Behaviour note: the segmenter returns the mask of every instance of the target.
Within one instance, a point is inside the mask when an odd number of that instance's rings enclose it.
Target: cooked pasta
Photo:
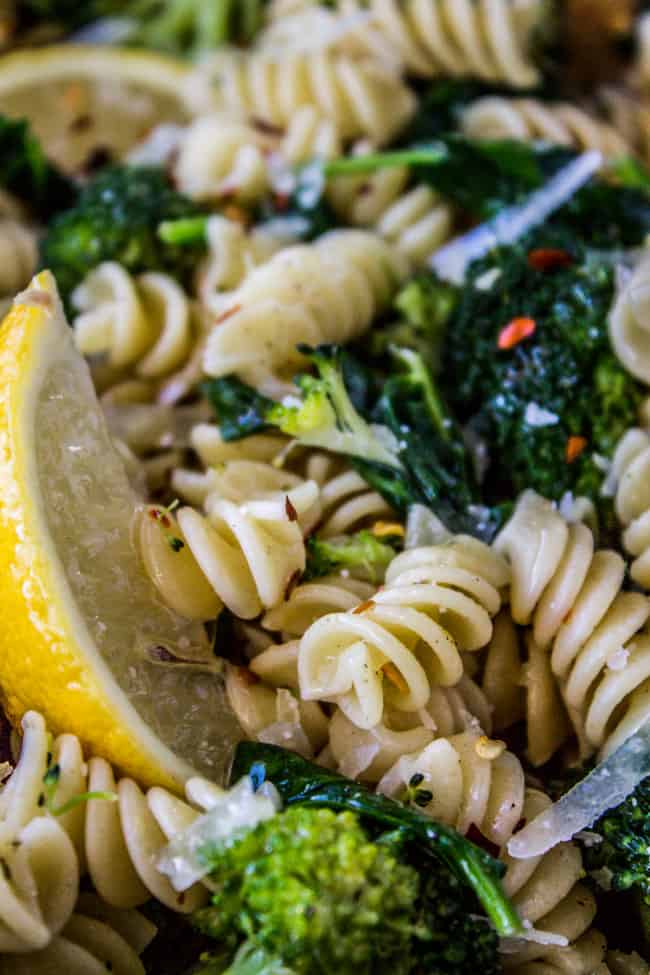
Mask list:
[[[650,589],[650,483],[648,479],[650,471],[650,436],[644,429],[634,428],[626,433],[616,447],[613,460],[613,472],[616,482],[615,508],[618,517],[624,527],[622,540],[625,548],[634,558],[629,570],[631,578],[645,589]]]
[[[199,116],[191,123],[183,137],[174,169],[175,179],[180,190],[193,199],[209,201],[224,199],[251,203],[261,198],[268,190],[269,180],[265,155],[271,149],[268,137],[265,144],[263,133],[255,129],[253,125],[222,114]]]
[[[334,124],[340,141],[347,141],[366,136],[378,144],[384,144],[404,126],[412,114],[415,106],[414,96],[400,78],[377,62],[354,59],[325,51],[311,53],[291,52],[269,57],[262,52],[243,53],[232,51],[218,53],[197,68],[188,86],[188,98],[198,111],[220,110],[254,118],[282,130],[289,126],[295,113],[305,105],[314,107]]]
[[[367,7],[371,13],[370,26],[379,31],[409,74],[425,77],[474,77],[493,82],[501,82],[516,88],[532,87],[539,81],[539,72],[533,62],[530,51],[532,29],[544,15],[544,5],[534,0],[522,3],[515,0],[480,0],[476,4],[466,0],[407,0],[402,5],[396,0],[369,0]],[[358,0],[338,0],[337,7],[347,13],[367,8]]]
[[[280,602],[290,584],[304,569],[306,557],[300,518],[310,514],[318,500],[318,488],[314,483],[304,482],[287,490],[274,489],[244,503],[235,503],[215,490],[206,497],[204,514],[190,507],[183,507],[174,514],[161,508],[150,507],[141,514],[138,533],[140,549],[147,571],[165,602],[179,613],[191,619],[208,620],[216,618],[224,604],[240,618],[251,619]]]
[[[442,199],[436,191],[424,184],[409,186],[410,176],[407,167],[392,167],[366,176],[354,177],[349,176],[334,178],[328,188],[328,196],[337,213],[350,225],[370,228],[390,243],[402,254],[417,264],[423,264],[452,235],[454,216],[452,207]],[[360,154],[365,154],[371,149],[366,143],[357,148]]]
[[[79,889],[80,869],[75,849],[62,823],[45,815],[40,801],[47,764],[48,740],[44,721],[40,715],[29,713],[23,719],[23,744],[18,764],[0,793],[0,855],[4,866],[0,876],[0,958],[5,952],[13,956],[18,953],[43,950],[69,921],[73,913]]]
[[[118,368],[134,367],[139,375],[146,378],[157,378],[171,373],[183,363],[189,354],[192,343],[192,322],[190,304],[182,289],[170,276],[159,272],[147,272],[134,278],[117,262],[106,262],[95,269],[75,291],[73,301],[78,313],[73,323],[77,346],[84,355],[104,355],[111,366]]]
[[[228,665],[226,675],[226,687],[230,703],[243,731],[249,738],[283,746],[310,758],[322,750],[328,739],[328,719],[317,702],[301,701],[287,687],[266,685],[249,669]]]
[[[36,270],[38,252],[36,232],[21,221],[7,216],[0,216],[0,296],[14,295],[18,291],[26,286]]]
[[[627,370],[637,378],[646,383],[650,383],[650,253],[644,252],[633,272],[621,285],[610,314],[609,323],[609,334],[614,351]]]
[[[523,769],[515,754],[506,750],[503,742],[493,741],[475,731],[468,731],[448,738],[437,738],[419,753],[400,757],[379,783],[378,791],[393,796],[401,795],[416,774],[423,775],[422,785],[433,794],[423,811],[465,833],[473,827],[500,850],[507,869],[503,884],[522,917],[540,929],[562,936],[572,943],[580,938],[592,923],[595,913],[595,902],[589,891],[579,883],[583,875],[582,860],[578,847],[571,843],[560,844],[544,856],[514,861],[505,850],[507,842],[523,821],[528,821],[551,802],[541,791],[526,788]],[[518,963],[552,956],[557,949],[531,944],[510,957]],[[583,975],[589,975],[593,968],[579,968]]]
[[[334,477],[321,485],[320,498],[323,508],[323,519],[318,529],[318,537],[329,538],[350,533],[378,520],[390,517],[393,513],[390,507],[376,491],[369,490],[366,482],[356,471],[348,470]]]
[[[292,590],[282,602],[264,614],[262,621],[264,627],[273,632],[279,632],[288,637],[299,637],[320,617],[330,613],[344,612],[352,609],[360,603],[370,598],[374,592],[374,587],[369,583],[340,575],[328,575],[299,585]]]
[[[273,383],[274,377],[291,375],[305,360],[296,347],[301,341],[313,344],[351,341],[368,329],[376,315],[386,308],[406,272],[404,261],[386,244],[373,234],[348,230],[331,232],[312,244],[286,248],[249,274],[239,289],[220,301],[218,323],[208,338],[204,361],[205,371],[213,377],[236,373],[246,381],[263,387]]]
[[[631,153],[631,147],[612,125],[595,117],[576,105],[566,102],[545,102],[532,98],[510,98],[498,96],[487,96],[477,100],[464,111],[461,121],[461,129],[471,139],[512,139],[524,141],[541,140],[550,143],[574,147],[580,150],[597,150],[607,156],[616,158]]]
[[[24,955],[0,957],[0,974],[5,975],[50,975],[65,971],[67,975],[104,975],[108,970],[115,975],[144,975],[145,969],[139,957],[155,935],[156,927],[135,910],[121,910],[109,907],[92,894],[81,894],[76,910],[59,935],[55,936],[46,949]]]
[[[411,712],[425,707],[434,686],[453,686],[461,679],[462,663],[459,650],[473,651],[487,645],[492,633],[491,616],[498,611],[500,604],[499,592],[484,578],[450,562],[442,562],[432,567],[402,570],[402,562],[395,572],[387,571],[387,585],[366,602],[347,612],[322,616],[306,631],[300,642],[298,666],[301,696],[307,700],[322,700],[335,702],[351,721],[360,728],[373,728],[381,719],[385,708]],[[418,550],[404,554],[417,562]]]
[[[509,559],[512,573],[511,611],[516,623],[531,624],[536,645],[548,649],[552,671],[561,682],[562,695],[579,735],[590,749],[600,748],[606,754],[644,721],[650,665],[650,642],[642,630],[650,615],[650,601],[638,592],[621,591],[625,567],[622,557],[612,550],[595,550],[592,532],[583,524],[568,525],[550,503],[529,490],[520,497],[515,512],[496,540],[496,548]]]

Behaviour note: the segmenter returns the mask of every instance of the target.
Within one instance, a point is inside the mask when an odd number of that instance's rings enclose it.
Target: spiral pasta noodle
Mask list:
[[[616,157],[632,153],[631,147],[613,126],[596,118],[576,105],[565,102],[546,103],[533,98],[511,98],[496,96],[487,96],[477,100],[464,111],[461,120],[461,129],[470,139],[511,139],[523,141],[542,140],[554,144],[570,146],[580,150],[597,150],[610,157]]]
[[[614,351],[623,365],[631,374],[645,383],[650,383],[650,253],[645,252],[629,278],[620,287],[609,317],[609,334]]]
[[[410,178],[408,167],[393,167],[360,177],[339,177],[332,180],[328,190],[328,196],[336,212],[350,225],[370,228],[391,244],[395,249],[415,263],[422,264],[452,235],[454,218],[453,209],[431,187],[421,184],[409,187]],[[361,155],[368,151],[368,146],[361,146]]]
[[[267,612],[262,619],[263,626],[270,631],[281,633],[288,638],[300,636],[321,616],[331,613],[348,611],[371,597],[375,589],[370,583],[339,575],[329,575],[298,585],[288,594],[285,599]]]
[[[612,550],[595,550],[592,532],[582,523],[568,525],[551,504],[529,490],[520,497],[513,515],[496,540],[495,548],[509,559],[512,573],[510,602],[513,619],[520,624],[531,624],[534,643],[550,652],[551,671],[560,682],[561,693],[584,749],[607,754],[638,728],[647,715],[650,671],[650,638],[643,630],[650,614],[650,601],[640,593],[621,590],[625,568],[623,558]]]
[[[301,696],[307,700],[324,700],[336,703],[354,725],[366,729],[374,727],[387,709],[411,712],[424,708],[431,695],[431,687],[456,685],[462,676],[463,666],[460,651],[473,651],[487,645],[492,633],[491,618],[501,606],[498,590],[478,574],[451,563],[435,564],[425,569],[402,569],[404,556],[397,556],[398,568],[387,573],[387,584],[370,599],[348,612],[322,616],[302,636],[299,649],[298,670]],[[418,549],[404,554],[416,560]]]
[[[120,369],[134,367],[137,374],[144,378],[156,378],[167,375],[179,367],[190,353],[192,342],[192,325],[189,301],[180,287],[170,276],[159,272],[147,272],[134,278],[117,262],[105,262],[91,272],[73,294],[73,303],[79,312],[73,323],[77,347],[85,355],[104,355],[111,366]]]
[[[387,307],[407,269],[401,257],[377,236],[360,231],[342,230],[328,233],[313,244],[286,248],[250,273],[239,288],[218,304],[219,321],[207,339],[204,361],[206,374],[219,377],[234,372],[250,383],[266,389],[279,376],[290,376],[306,361],[297,348],[297,344],[344,343],[358,337],[369,328],[376,316]]]
[[[423,808],[425,813],[465,834],[474,828],[499,850],[506,867],[503,885],[521,916],[539,930],[557,935],[572,943],[568,949],[532,943],[505,957],[506,967],[539,961],[551,964],[558,952],[569,951],[578,959],[587,946],[599,945],[597,961],[590,966],[576,968],[584,975],[589,975],[604,957],[605,940],[589,930],[596,911],[594,897],[579,883],[584,873],[579,848],[573,843],[560,844],[543,856],[515,861],[506,851],[507,842],[523,821],[529,821],[552,802],[544,793],[526,787],[523,769],[517,757],[505,749],[504,742],[492,741],[474,729],[449,737],[436,738],[419,753],[402,756],[380,781],[377,791],[394,796],[402,794],[416,774],[423,776],[421,785],[431,793],[431,799]]]
[[[369,26],[362,29],[378,32],[384,40],[384,45],[399,62],[407,73],[422,77],[476,77],[486,81],[501,82],[515,88],[533,87],[540,79],[530,53],[532,31],[543,14],[543,5],[536,2],[519,3],[514,0],[480,0],[474,4],[469,0],[406,0],[405,4],[394,0],[370,0],[366,5],[357,0],[338,0],[336,8],[346,14],[368,10],[370,14]],[[287,5],[288,13],[297,13],[296,5]]]
[[[139,523],[138,539],[146,570],[166,603],[187,618],[208,620],[216,618],[224,604],[241,619],[251,619],[280,602],[292,581],[304,570],[306,558],[301,517],[310,520],[318,499],[318,488],[313,482],[302,482],[285,490],[278,490],[276,483],[270,483],[271,491],[248,494],[249,480],[244,476],[246,500],[239,504],[227,497],[237,496],[241,483],[236,477],[224,486],[214,488],[205,498],[205,515],[190,507],[183,507],[174,514],[152,506],[144,511]],[[287,475],[262,465],[264,476],[279,475],[285,485]],[[240,465],[237,474],[241,477],[241,464],[252,462],[230,462]],[[219,478],[219,472],[212,470],[213,478]]]
[[[135,910],[118,910],[103,903],[94,895],[85,893],[80,896],[75,912],[62,930],[45,949],[24,955],[0,957],[0,974],[5,975],[50,975],[54,972],[64,971],[69,975],[105,975],[107,970],[116,975],[145,975],[145,969],[139,957],[155,935],[156,927]]]
[[[255,202],[267,192],[269,183],[265,154],[270,148],[268,139],[264,141],[263,134],[252,125],[226,115],[212,114],[196,118],[187,129],[181,141],[174,171],[175,180],[180,191],[193,199],[204,201],[213,201],[225,198],[245,203]]]
[[[366,135],[378,144],[385,144],[407,123],[415,108],[415,97],[400,78],[374,61],[361,61],[325,50],[311,53],[289,51],[281,56],[270,56],[262,52],[245,53],[228,51],[215,55],[196,70],[188,85],[188,97],[199,112],[217,109],[245,117],[251,117],[283,130],[290,126],[293,115],[304,106],[312,106],[336,127],[337,138],[344,142]]]
[[[615,497],[615,511],[624,528],[622,539],[624,547],[635,558],[630,567],[630,577],[645,589],[650,589],[650,483],[648,479],[650,471],[650,436],[644,429],[634,428],[625,433],[616,448],[613,459],[613,471],[617,485]]]
[[[38,250],[36,233],[24,223],[8,216],[0,216],[0,296],[12,296],[27,285],[35,272],[37,266]]]

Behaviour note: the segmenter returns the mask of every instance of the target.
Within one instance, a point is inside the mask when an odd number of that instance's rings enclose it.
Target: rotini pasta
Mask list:
[[[650,483],[648,479],[650,474],[650,434],[639,428],[634,428],[626,432],[616,448],[613,459],[613,472],[616,482],[615,506],[617,515],[624,528],[622,540],[625,548],[635,558],[630,567],[630,577],[645,589],[650,589]]]
[[[262,387],[277,386],[277,376],[290,376],[305,361],[296,346],[301,342],[313,344],[349,341],[363,333],[389,302],[406,272],[404,261],[388,245],[374,235],[360,231],[334,231],[319,239],[315,244],[286,248],[250,273],[239,289],[219,302],[219,321],[208,338],[204,360],[205,371],[211,376],[222,376],[234,372],[247,381]]]
[[[289,593],[285,599],[263,616],[262,623],[265,628],[273,632],[280,632],[287,638],[300,636],[320,617],[330,613],[346,612],[372,596],[375,587],[366,582],[339,575],[329,575],[299,585]]]
[[[497,96],[487,96],[477,100],[462,114],[461,129],[471,139],[512,139],[524,141],[541,140],[551,143],[575,147],[580,150],[597,150],[609,157],[617,157],[632,153],[632,148],[612,125],[593,116],[576,105],[566,102],[555,102],[547,103],[531,98],[509,98]]]
[[[258,201],[269,189],[269,179],[265,154],[272,148],[268,136],[265,141],[263,132],[255,129],[253,125],[225,115],[214,114],[199,117],[192,122],[183,137],[174,170],[175,179],[180,190],[193,199],[208,201],[226,199],[249,203]]]
[[[306,558],[300,517],[309,518],[318,500],[318,488],[314,483],[304,482],[287,490],[275,490],[238,504],[214,491],[205,498],[205,515],[188,506],[173,514],[153,506],[144,511],[140,520],[138,538],[145,567],[165,602],[182,615],[192,619],[214,620],[224,604],[240,618],[251,619],[280,602],[292,580],[304,570]],[[288,475],[275,471],[283,479]]]
[[[541,792],[526,788],[523,769],[515,755],[506,750],[503,742],[493,741],[475,731],[469,731],[447,738],[438,738],[425,747],[420,753],[402,756],[380,781],[377,791],[397,797],[407,788],[415,774],[423,775],[422,786],[433,794],[424,811],[436,819],[452,825],[463,834],[474,828],[499,849],[507,868],[503,884],[522,917],[542,930],[575,942],[589,929],[595,915],[595,902],[589,891],[579,883],[583,875],[582,860],[578,847],[571,843],[560,844],[543,857],[520,860],[511,859],[505,849],[507,842],[523,821],[528,821],[549,804],[551,800]],[[530,944],[511,955],[509,961],[517,968],[519,964],[555,958],[558,948]],[[594,965],[575,969],[585,975],[593,973]],[[602,949],[596,964],[603,960],[604,940],[599,939]]]
[[[495,541],[496,548],[509,559],[512,573],[511,611],[516,623],[531,623],[534,641],[539,648],[549,648],[551,669],[561,683],[562,695],[583,745],[606,754],[641,724],[646,713],[650,670],[650,642],[642,630],[650,614],[650,601],[640,593],[621,591],[625,568],[623,558],[612,550],[595,550],[592,532],[582,524],[568,525],[550,503],[529,490],[520,497],[513,516]]]
[[[323,700],[335,702],[351,721],[360,728],[372,728],[381,720],[385,709],[413,712],[425,708],[433,686],[453,686],[461,679],[463,666],[459,651],[473,651],[487,645],[492,633],[491,617],[500,609],[499,592],[480,575],[454,565],[452,560],[423,568],[417,566],[418,550],[405,553],[418,568],[404,568],[404,556],[397,556],[397,570],[387,572],[387,585],[366,602],[345,613],[330,614],[320,618],[306,631],[300,642],[298,666],[301,696],[308,700]]]
[[[372,229],[413,262],[423,264],[452,235],[454,216],[453,209],[430,187],[422,184],[409,187],[410,177],[407,167],[393,167],[360,177],[336,177],[328,188],[328,196],[337,213],[349,224]],[[363,145],[357,148],[363,154],[371,150],[369,146]]]
[[[72,300],[79,313],[73,323],[77,346],[84,355],[105,355],[110,365],[117,368],[135,367],[137,373],[144,378],[157,378],[171,373],[183,363],[189,354],[192,343],[192,325],[190,303],[180,287],[169,275],[158,272],[147,272],[134,279],[119,263],[107,262],[98,266],[75,291]]]
[[[650,383],[650,253],[645,252],[629,278],[623,281],[611,311],[609,321],[609,333],[613,348],[620,361],[631,374],[645,383]]]
[[[312,53],[291,52],[271,58],[262,52],[244,53],[230,51],[217,54],[196,69],[188,85],[187,96],[198,112],[219,110],[257,119],[282,131],[289,126],[295,113],[305,105],[312,106],[335,125],[338,137],[342,142],[365,136],[383,145],[405,125],[415,108],[414,96],[400,78],[375,61],[354,59],[325,50]]]
[[[466,0],[409,0],[402,4],[395,0],[370,0],[366,7],[357,0],[338,0],[337,8],[346,13],[367,9],[371,12],[370,27],[380,33],[409,74],[425,77],[449,76],[456,77],[473,76],[487,81],[502,82],[516,88],[532,87],[539,81],[539,74],[530,53],[532,31],[543,16],[544,8],[537,0],[522,3],[515,0],[480,0],[476,4]]]
[[[5,975],[49,975],[64,971],[69,975],[104,975],[108,970],[115,975],[145,975],[145,969],[139,957],[155,935],[156,927],[135,910],[118,910],[103,903],[94,895],[86,893],[80,896],[76,910],[59,935],[55,936],[46,949],[24,955],[0,957],[0,974]]]
[[[323,519],[318,530],[319,537],[330,538],[356,531],[369,523],[393,515],[392,509],[377,492],[369,489],[367,483],[356,471],[347,470],[321,485],[320,499],[323,507]]]
[[[0,296],[13,295],[28,284],[36,269],[38,256],[37,237],[36,233],[23,222],[8,216],[0,216]]]

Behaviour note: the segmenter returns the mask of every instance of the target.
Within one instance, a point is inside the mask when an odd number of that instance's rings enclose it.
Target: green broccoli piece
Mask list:
[[[577,240],[547,227],[516,247],[503,248],[470,267],[457,308],[449,320],[441,377],[446,393],[461,422],[490,445],[490,462],[482,488],[487,504],[499,503],[529,487],[556,501],[566,492],[588,495],[598,507],[606,527],[610,519],[611,503],[601,497],[603,459],[610,457],[620,436],[635,423],[644,391],[617,361],[609,345],[607,321],[614,294],[613,264],[588,254]],[[518,322],[526,327],[517,333]]]
[[[370,839],[354,813],[295,806],[242,835],[204,852],[211,868],[212,905],[197,912],[193,918],[200,929],[237,953],[227,975],[312,975],[334,971],[343,975],[408,975],[422,970],[432,973],[490,973],[498,971],[497,934],[474,914],[479,906],[467,900],[466,890],[444,865],[430,866],[422,876],[410,861],[400,831]]]
[[[52,270],[62,293],[66,298],[87,273],[103,261],[116,260],[131,272],[158,269],[167,271],[184,282],[188,281],[205,246],[203,239],[191,248],[166,243],[159,235],[158,228],[162,221],[196,216],[200,212],[194,203],[173,189],[162,168],[118,166],[104,171],[82,191],[75,207],[58,215],[50,224],[41,245],[40,264]]]
[[[172,54],[195,56],[230,42],[245,44],[250,43],[262,26],[265,0],[169,0],[130,0],[123,5],[123,12],[135,20],[136,25],[128,39],[130,43],[158,49]]]
[[[347,571],[355,578],[364,579],[376,584],[382,581],[386,570],[396,553],[396,546],[380,539],[372,531],[364,530],[352,535],[323,539],[313,536],[307,541],[307,562],[303,580],[308,580],[343,570]],[[392,540],[397,543],[396,537]]]
[[[71,182],[48,161],[39,142],[31,132],[27,120],[14,120],[0,114],[0,187],[29,206],[36,217],[46,220],[56,212],[72,205],[76,197],[76,190]]]
[[[303,399],[296,403],[273,404],[266,416],[267,422],[289,436],[298,439],[300,443],[359,458],[398,470],[403,468],[397,443],[388,431],[371,427],[355,408],[346,388],[342,366],[341,351],[338,347],[322,346],[314,350],[304,347],[300,348],[317,369],[317,376],[301,375],[296,379]]]
[[[635,890],[646,906],[650,908],[650,777],[640,783],[632,794],[623,803],[607,811],[591,829],[602,837],[602,842],[583,847],[586,867],[604,887],[618,891]]]

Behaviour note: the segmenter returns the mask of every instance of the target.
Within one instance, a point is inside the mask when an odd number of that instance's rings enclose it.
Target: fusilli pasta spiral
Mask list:
[[[338,575],[329,575],[299,585],[281,602],[265,614],[262,620],[263,627],[273,632],[279,632],[288,637],[299,637],[321,616],[331,613],[348,611],[372,596],[375,587],[366,582]]]
[[[269,181],[265,155],[271,148],[270,140],[251,124],[225,115],[214,114],[199,117],[192,122],[183,136],[174,170],[174,174],[179,190],[194,199],[212,201],[225,198],[247,203],[254,202],[264,195],[268,189]]]
[[[404,568],[403,556],[397,556],[398,568],[387,573],[387,585],[366,602],[348,612],[331,614],[320,618],[306,631],[300,642],[298,665],[301,696],[308,700],[323,700],[335,702],[353,723],[361,728],[372,728],[381,720],[385,709],[413,712],[425,707],[430,697],[432,685],[453,686],[461,679],[463,666],[459,650],[472,651],[487,645],[492,633],[491,617],[499,610],[500,600],[498,590],[479,574],[443,561],[425,568]],[[418,550],[404,554],[417,564]]]
[[[20,221],[7,216],[0,216],[0,296],[12,296],[27,285],[36,270],[38,253],[36,233],[24,223]]]
[[[564,937],[570,942],[576,941],[589,929],[595,915],[595,902],[590,892],[579,883],[584,873],[580,851],[574,843],[565,843],[555,847],[544,856],[521,860],[512,859],[505,849],[507,842],[523,821],[528,821],[550,804],[550,799],[540,791],[526,788],[523,769],[517,757],[505,749],[504,743],[492,741],[475,731],[469,731],[447,738],[438,738],[425,747],[421,753],[402,756],[378,784],[378,791],[393,796],[402,794],[416,773],[423,776],[422,786],[433,794],[423,811],[465,834],[474,828],[499,849],[507,868],[503,885],[522,917],[540,929]],[[529,944],[509,958],[514,965],[553,958],[558,948]],[[591,975],[594,965],[575,969],[585,975]],[[604,938],[601,952],[595,964],[603,960]]]
[[[356,0],[338,0],[336,8],[346,13],[368,9],[371,15],[369,27],[379,32],[409,74],[425,77],[445,76],[456,77],[472,76],[488,81],[505,83],[516,88],[532,87],[539,81],[539,74],[530,54],[532,28],[540,21],[545,7],[536,0],[521,3],[516,0],[441,0],[406,0],[405,4],[394,0],[370,0],[366,6]]]
[[[626,550],[635,557],[630,566],[630,577],[645,589],[650,589],[650,434],[643,429],[634,428],[626,432],[614,451],[613,470],[617,485],[615,500],[616,514],[624,527],[623,544]]]
[[[529,490],[520,497],[515,512],[494,543],[496,548],[509,559],[512,573],[511,612],[516,623],[531,624],[535,645],[549,649],[551,669],[561,683],[562,696],[585,747],[608,753],[639,726],[647,714],[650,685],[650,637],[642,631],[650,615],[650,601],[640,593],[621,591],[625,568],[623,558],[612,550],[595,550],[592,532],[583,524],[568,525],[551,504]]]
[[[49,975],[65,971],[67,975],[104,975],[108,970],[115,975],[145,975],[145,968],[138,957],[155,936],[156,928],[137,911],[112,908],[90,893],[80,895],[75,912],[62,930],[45,949],[24,955],[0,957],[0,975]]]
[[[387,306],[407,270],[403,259],[378,237],[361,231],[342,230],[329,233],[313,244],[286,248],[249,274],[240,287],[218,303],[219,321],[208,338],[204,360],[205,371],[211,376],[222,376],[235,372],[248,382],[267,388],[278,375],[291,376],[304,360],[296,345],[302,342],[313,344],[349,341],[361,335]]]
[[[613,126],[595,117],[572,103],[562,102],[546,103],[533,98],[511,98],[496,96],[487,96],[477,100],[462,114],[461,129],[471,139],[512,139],[524,141],[541,140],[551,143],[569,146],[582,150],[596,149],[602,152],[605,156],[614,157],[630,154],[632,149]]]
[[[620,287],[609,317],[609,333],[613,348],[620,361],[631,374],[645,383],[650,383],[650,252],[645,252],[631,275]]]
[[[294,114],[305,105],[314,107],[336,127],[338,138],[344,142],[366,135],[379,145],[385,143],[403,127],[414,111],[415,97],[400,78],[375,61],[354,59],[325,50],[312,53],[290,51],[280,56],[269,56],[261,52],[244,53],[228,51],[217,54],[196,69],[188,85],[188,98],[198,111],[221,110],[245,117],[253,117],[282,131],[290,126]]]
[[[224,603],[236,615],[244,619],[254,618],[265,608],[271,608],[281,601],[292,579],[304,570],[306,559],[301,517],[309,520],[318,502],[318,487],[312,482],[301,482],[285,491],[272,484],[269,492],[249,493],[247,500],[237,504],[224,495],[236,496],[237,481],[208,494],[205,501],[205,515],[187,506],[173,514],[153,506],[142,513],[139,525],[140,550],[148,573],[167,604],[189,618],[208,620],[215,619]],[[288,474],[272,470],[285,484]],[[214,470],[207,475],[219,478],[218,471]],[[265,465],[256,465],[262,467],[268,478],[269,472]],[[252,462],[230,462],[241,465]]]
[[[72,300],[79,313],[73,323],[77,347],[86,355],[105,355],[110,365],[117,368],[135,367],[137,374],[146,378],[156,378],[169,374],[180,366],[189,354],[192,343],[192,327],[190,303],[179,285],[168,275],[158,272],[147,272],[134,278],[117,262],[105,262],[92,271],[75,291]]]
[[[453,229],[453,209],[430,187],[422,184],[409,187],[410,177],[407,167],[393,167],[365,176],[355,177],[349,176],[335,178],[328,188],[328,196],[336,212],[349,224],[372,229],[412,261],[422,265],[449,238]],[[359,147],[360,155],[370,151],[370,147],[364,145]]]

